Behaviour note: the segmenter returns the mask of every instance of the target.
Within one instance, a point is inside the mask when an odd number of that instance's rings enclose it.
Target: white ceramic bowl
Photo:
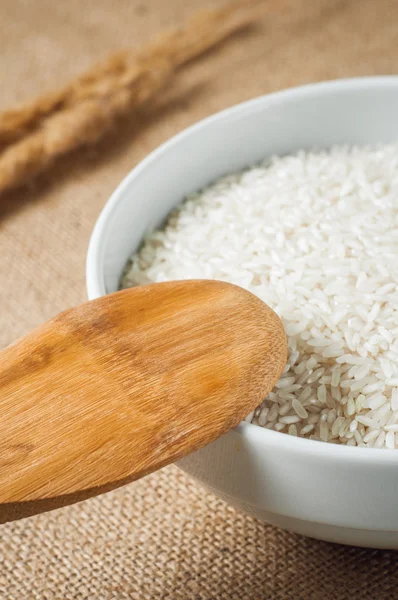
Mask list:
[[[169,212],[188,193],[196,191],[224,174],[252,165],[270,154],[282,154],[315,147],[327,148],[334,144],[362,144],[398,141],[398,77],[375,77],[322,83],[280,92],[250,101],[217,114],[187,129],[163,145],[132,170],[114,193],[101,214],[92,235],[87,259],[87,286],[90,299],[117,290],[120,276],[128,258],[138,247],[146,231],[161,223]],[[228,502],[266,521],[287,529],[313,537],[341,543],[382,548],[398,548],[398,450],[382,450],[340,446],[297,438],[244,423],[214,443],[181,461],[179,466]]]

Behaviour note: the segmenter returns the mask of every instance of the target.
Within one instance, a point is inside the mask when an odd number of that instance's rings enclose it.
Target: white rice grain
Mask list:
[[[298,399],[294,399],[292,402],[292,406],[293,410],[297,413],[297,415],[303,419],[305,419],[308,417],[308,413],[301,403]]]
[[[390,449],[394,449],[395,447],[395,435],[393,431],[389,431],[386,435],[385,438],[385,442],[386,448]]]
[[[398,263],[396,259],[398,237],[398,200],[397,183],[398,143],[373,147],[335,147],[327,152],[305,152],[267,159],[264,164],[223,178],[201,192],[192,195],[172,212],[164,229],[151,233],[128,265],[122,280],[122,287],[171,280],[201,278],[229,281],[248,289],[269,305],[281,316],[288,337],[289,359],[281,379],[259,408],[248,416],[246,421],[274,430],[312,439],[360,446],[396,448],[398,436]]]
[[[391,392],[391,408],[394,412],[397,411],[398,413],[398,388],[394,387]]]

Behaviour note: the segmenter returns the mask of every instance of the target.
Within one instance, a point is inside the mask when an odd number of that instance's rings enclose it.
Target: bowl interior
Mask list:
[[[103,211],[97,223],[90,243],[87,268],[87,286],[90,299],[117,290],[121,274],[130,255],[137,249],[146,233],[160,225],[172,208],[189,193],[197,191],[224,174],[250,166],[273,154],[281,155],[303,149],[326,148],[336,144],[371,144],[398,141],[398,77],[372,77],[315,84],[281,92],[250,101],[217,114],[184,131],[156,150],[135,168],[117,189]]]

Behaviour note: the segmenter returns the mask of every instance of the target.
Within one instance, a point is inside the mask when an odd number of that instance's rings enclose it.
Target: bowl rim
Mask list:
[[[93,229],[89,243],[86,261],[86,287],[88,296],[91,300],[106,294],[103,269],[105,253],[106,240],[110,230],[110,224],[119,202],[127,189],[133,185],[135,179],[149,166],[174,146],[204,127],[220,120],[232,118],[236,115],[255,112],[280,101],[327,93],[336,93],[361,89],[373,89],[385,86],[398,89],[398,75],[375,76],[346,78],[307,84],[286,89],[257,97],[217,112],[184,129],[160,145],[134,167],[117,187],[103,207]],[[335,444],[302,438],[266,429],[247,422],[241,422],[233,431],[244,438],[248,443],[306,454],[316,455],[328,460],[350,461],[377,464],[396,464],[398,460],[398,451],[388,451],[388,449],[366,448]]]

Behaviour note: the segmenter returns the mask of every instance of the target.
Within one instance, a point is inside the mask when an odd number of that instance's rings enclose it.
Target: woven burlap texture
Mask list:
[[[135,484],[101,497],[59,511],[0,527],[0,600],[112,600],[116,599],[271,600],[390,600],[398,597],[397,553],[340,547],[299,537],[266,525],[236,511],[207,492],[172,466]],[[297,0],[293,12],[273,15],[263,21],[254,32],[239,35],[216,52],[185,70],[174,86],[138,115],[126,120],[98,148],[71,156],[32,186],[5,196],[0,203],[0,345],[5,345],[55,313],[85,299],[84,264],[89,235],[100,210],[120,179],[157,145],[186,126],[215,111],[263,93],[312,81],[350,76],[396,73],[398,62],[398,2],[394,0]],[[1,0],[0,5],[0,69],[2,85],[0,108],[7,108],[60,85],[115,49],[144,44],[154,33],[182,22],[200,7],[221,6],[220,0],[70,0],[61,3],[50,0]]]

